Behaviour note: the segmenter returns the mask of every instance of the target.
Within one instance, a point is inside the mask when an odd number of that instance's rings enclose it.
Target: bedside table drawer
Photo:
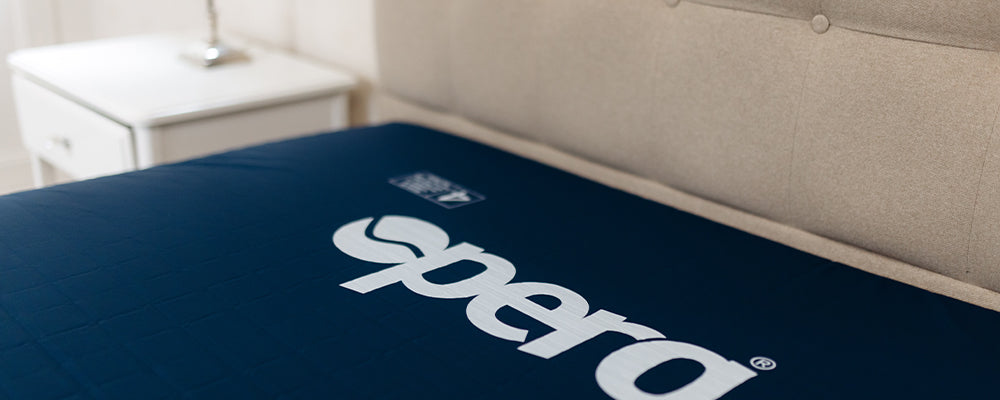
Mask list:
[[[16,74],[13,78],[14,98],[19,111],[19,121],[24,144],[31,152],[77,179],[82,179],[118,173],[134,169],[131,132],[128,128],[78,104],[64,98]]]

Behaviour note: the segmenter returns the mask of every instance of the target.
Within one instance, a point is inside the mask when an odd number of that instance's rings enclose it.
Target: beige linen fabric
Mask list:
[[[540,84],[537,65],[543,43],[535,36],[542,21],[543,2],[536,0],[454,0],[451,39],[452,84],[454,88],[455,111],[490,125],[522,133],[533,132],[540,115],[537,107],[537,89]]]
[[[629,139],[616,139],[637,143],[632,152],[639,155],[626,170],[688,192],[764,216],[780,220],[785,212],[787,179],[796,122],[796,110],[800,100],[810,49],[818,37],[807,24],[801,21],[691,4],[683,4],[668,12],[676,22],[667,29],[663,42],[658,48],[657,70],[650,74],[651,81],[630,79],[634,87],[654,86],[654,96],[648,100],[655,110],[649,119],[653,128],[628,132]]]
[[[991,143],[989,147],[989,155],[984,166],[976,208],[975,218],[969,251],[970,257],[969,263],[964,280],[985,287],[989,287],[1000,280],[1000,134],[998,125],[994,125]]]
[[[821,12],[829,17],[834,26],[882,35],[918,41],[977,49],[1000,50],[1000,1],[994,0],[823,0]]]
[[[494,130],[455,115],[433,111],[380,92],[373,97],[373,122],[407,121],[437,128],[556,167],[615,188],[692,213],[795,248],[908,284],[994,310],[1000,311],[1000,294],[862,249],[835,241],[688,194],[651,180],[642,178],[580,158],[541,144]]]
[[[537,95],[537,102],[533,106],[540,115],[525,136],[621,168],[646,164],[639,150],[645,145],[633,132],[650,132],[656,128],[651,118],[656,112],[653,99],[655,89],[659,46],[675,23],[674,13],[659,12],[663,7],[659,0],[644,0],[610,3],[603,0],[554,0],[543,2],[545,19],[535,38],[545,44],[538,57],[537,75],[540,83],[533,88]],[[636,80],[647,83],[637,87]]]
[[[659,1],[620,2],[566,0],[545,2],[545,22],[535,39],[543,44],[536,73],[541,83],[529,87],[533,124],[518,129],[501,121],[491,121],[495,125],[613,167],[766,216],[777,217],[784,211],[788,170],[796,113],[810,48],[817,37],[802,23],[756,14],[683,4],[675,10],[664,10]],[[479,81],[474,86],[500,91],[496,84]],[[470,109],[478,104],[462,102]],[[481,121],[475,114],[464,114]]]
[[[742,217],[723,221],[749,230],[765,218],[784,227],[769,230],[777,240],[860,267],[888,264],[859,250],[845,253],[829,248],[860,248],[996,291],[1000,288],[1000,146],[994,132],[1000,101],[1000,56],[995,52],[929,43],[953,42],[967,34],[986,41],[989,32],[963,27],[937,34],[940,24],[975,11],[996,14],[991,3],[963,0],[952,3],[961,10],[942,10],[918,0],[902,6],[901,0],[856,3],[869,19],[883,23],[866,29],[859,14],[839,6],[852,0],[829,0],[818,3],[821,12],[833,11],[829,31],[814,33],[807,15],[817,2],[771,1],[711,1],[727,7],[759,11],[749,12],[683,1],[674,8],[659,0],[437,0],[415,4],[378,0],[376,10],[382,85],[394,94],[497,130],[509,133],[618,170],[617,174],[644,179],[715,202],[698,209],[724,206],[756,215],[747,229]],[[895,276],[899,268],[878,269],[880,274]],[[677,206],[675,196],[656,200]],[[908,282],[945,282],[924,277]]]
[[[453,0],[422,0],[418,1],[394,1],[377,3],[376,41],[379,63],[379,84],[392,88],[395,93],[428,106],[440,109],[450,109],[453,105],[451,93],[452,73],[450,65],[450,23],[452,19],[449,15]]]
[[[960,279],[966,279],[969,236],[983,162],[1000,101],[1000,57],[995,53],[885,38],[834,28],[818,42],[801,104],[800,119],[792,168],[790,223],[809,231],[879,252]],[[1000,287],[1000,280],[981,283],[995,289]]]
[[[918,41],[976,49],[1000,50],[1000,25],[996,22],[1000,13],[1000,1],[992,0],[680,0],[739,10],[755,12],[798,19],[810,20],[817,15],[826,15],[834,26],[875,34]]]

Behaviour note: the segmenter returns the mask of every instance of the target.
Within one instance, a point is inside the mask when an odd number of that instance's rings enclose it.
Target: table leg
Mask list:
[[[30,159],[33,177],[33,181],[35,188],[41,188],[52,184],[54,180],[55,171],[53,166],[39,157],[36,153],[30,154]]]

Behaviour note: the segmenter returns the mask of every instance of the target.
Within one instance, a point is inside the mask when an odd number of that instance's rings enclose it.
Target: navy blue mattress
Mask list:
[[[296,398],[563,399],[574,398],[755,399],[976,399],[1000,397],[1000,314],[843,266],[487,147],[416,126],[396,124],[322,135],[266,145],[143,171],[0,197],[0,397],[19,399]]]

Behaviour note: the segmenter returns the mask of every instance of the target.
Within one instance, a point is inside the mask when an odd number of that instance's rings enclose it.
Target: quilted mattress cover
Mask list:
[[[0,197],[0,397],[17,399],[298,398],[471,398],[828,399],[954,399],[997,398],[1000,369],[1000,314],[859,271],[491,148],[417,126],[396,124],[326,134],[246,149],[168,166]]]

